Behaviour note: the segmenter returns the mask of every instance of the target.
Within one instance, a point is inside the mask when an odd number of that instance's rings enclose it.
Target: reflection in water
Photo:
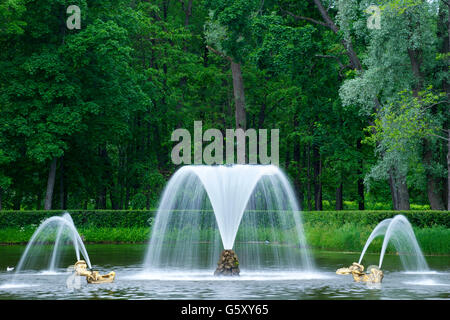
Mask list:
[[[69,290],[66,285],[66,281],[70,274],[64,268],[58,269],[56,274],[51,274],[33,271],[25,272],[14,286],[9,285],[12,274],[6,271],[6,266],[16,264],[23,250],[24,246],[0,246],[0,299],[450,299],[450,271],[448,256],[428,256],[427,260],[433,273],[423,274],[402,272],[401,262],[398,256],[386,255],[384,261],[385,278],[380,286],[369,285],[365,283],[355,283],[350,276],[337,276],[334,271],[339,267],[349,265],[358,258],[358,254],[315,252],[314,257],[317,267],[317,273],[294,273],[272,270],[264,272],[254,272],[244,268],[239,278],[217,280],[212,274],[214,270],[204,269],[188,275],[180,273],[155,273],[145,279],[142,275],[142,257],[145,253],[146,245],[91,245],[87,248],[92,258],[98,265],[92,266],[102,272],[113,270],[117,273],[116,281],[110,284],[88,285],[83,278],[80,289]],[[378,255],[366,255],[367,260],[378,260]],[[70,258],[66,260],[61,265],[73,264]]]

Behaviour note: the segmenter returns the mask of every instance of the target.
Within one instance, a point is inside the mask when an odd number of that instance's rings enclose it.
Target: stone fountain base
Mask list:
[[[236,254],[233,250],[229,249],[230,250],[223,250],[220,257],[218,262],[218,266],[214,273],[215,276],[239,276],[240,271],[238,258]]]

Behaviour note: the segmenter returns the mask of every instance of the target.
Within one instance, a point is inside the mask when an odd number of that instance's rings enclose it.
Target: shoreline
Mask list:
[[[144,245],[148,244],[148,241],[131,242],[119,241],[101,241],[97,242],[84,242],[85,245]],[[347,254],[359,254],[362,252],[356,251],[347,251],[333,250],[329,248],[324,249],[311,247],[309,249],[314,252],[326,253]],[[0,247],[24,246],[28,245],[28,242],[12,243],[4,242],[0,242]],[[424,256],[437,257],[450,257],[450,253],[436,254],[438,253],[429,254],[431,253],[423,253]],[[366,252],[366,255],[379,255],[379,253],[370,252]],[[386,252],[385,254],[389,256],[394,256],[398,254],[394,253],[390,253]]]

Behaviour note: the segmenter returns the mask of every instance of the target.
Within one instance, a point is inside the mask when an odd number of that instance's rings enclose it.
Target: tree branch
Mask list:
[[[327,26],[336,33],[340,30],[339,29],[332,19],[330,17],[327,10],[325,9],[320,0],[313,0],[313,1],[318,9]]]
[[[428,133],[431,135],[446,141],[449,141],[450,139],[447,138],[433,133]]]
[[[230,62],[233,62],[232,58],[217,50],[207,45],[206,48],[210,51],[214,53],[219,56],[224,58]]]
[[[344,70],[348,68],[352,69],[352,65],[350,64],[344,65],[338,57],[333,55],[314,55],[317,57],[324,58],[333,59],[337,61],[340,67],[339,74],[340,77],[343,77],[342,72]]]
[[[307,17],[295,15],[295,14],[289,11],[285,10],[282,8],[280,8],[282,12],[283,12],[293,17],[297,20],[304,20],[320,25],[324,26],[331,29],[329,25],[326,23],[322,21],[320,21]]]
[[[317,54],[314,56],[322,58],[328,58],[336,60],[340,66],[340,67],[344,67],[343,63],[341,61],[337,56],[331,55],[323,55]]]

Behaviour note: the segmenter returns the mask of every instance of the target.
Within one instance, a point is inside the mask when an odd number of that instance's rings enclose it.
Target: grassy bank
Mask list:
[[[308,245],[317,249],[323,249],[337,251],[344,251],[361,252],[369,236],[374,227],[367,225],[360,225],[348,223],[341,226],[334,226],[326,224],[310,224],[306,223],[304,227]],[[450,254],[450,229],[442,226],[435,226],[423,228],[413,228],[418,242],[424,254]],[[383,237],[374,240],[370,246],[367,252],[379,253],[381,249]],[[395,253],[393,246],[389,245],[387,252],[391,253]]]
[[[343,225],[312,223],[306,222],[304,227],[308,245],[312,248],[317,249],[336,251],[347,251],[360,252],[373,229],[373,226],[367,225],[360,225],[353,223],[347,223]],[[78,230],[86,243],[144,243],[149,240],[151,233],[151,228],[147,227],[113,228],[105,227],[101,228],[83,227]],[[414,228],[415,234],[424,254],[450,254],[450,229],[442,226],[432,226],[434,227]],[[26,244],[31,237],[35,229],[32,226],[27,228],[4,228],[0,229],[0,243],[5,244]],[[272,242],[274,233],[260,227],[251,237],[252,241],[263,241],[268,240]],[[382,239],[378,237],[369,248],[368,252],[379,253],[381,248]],[[278,239],[287,239],[292,230],[277,231],[275,237]],[[205,238],[210,238],[210,234],[215,232],[212,230],[203,230],[202,233]],[[388,253],[396,253],[391,245],[388,249]],[[238,233],[237,241],[240,241],[241,237]]]

